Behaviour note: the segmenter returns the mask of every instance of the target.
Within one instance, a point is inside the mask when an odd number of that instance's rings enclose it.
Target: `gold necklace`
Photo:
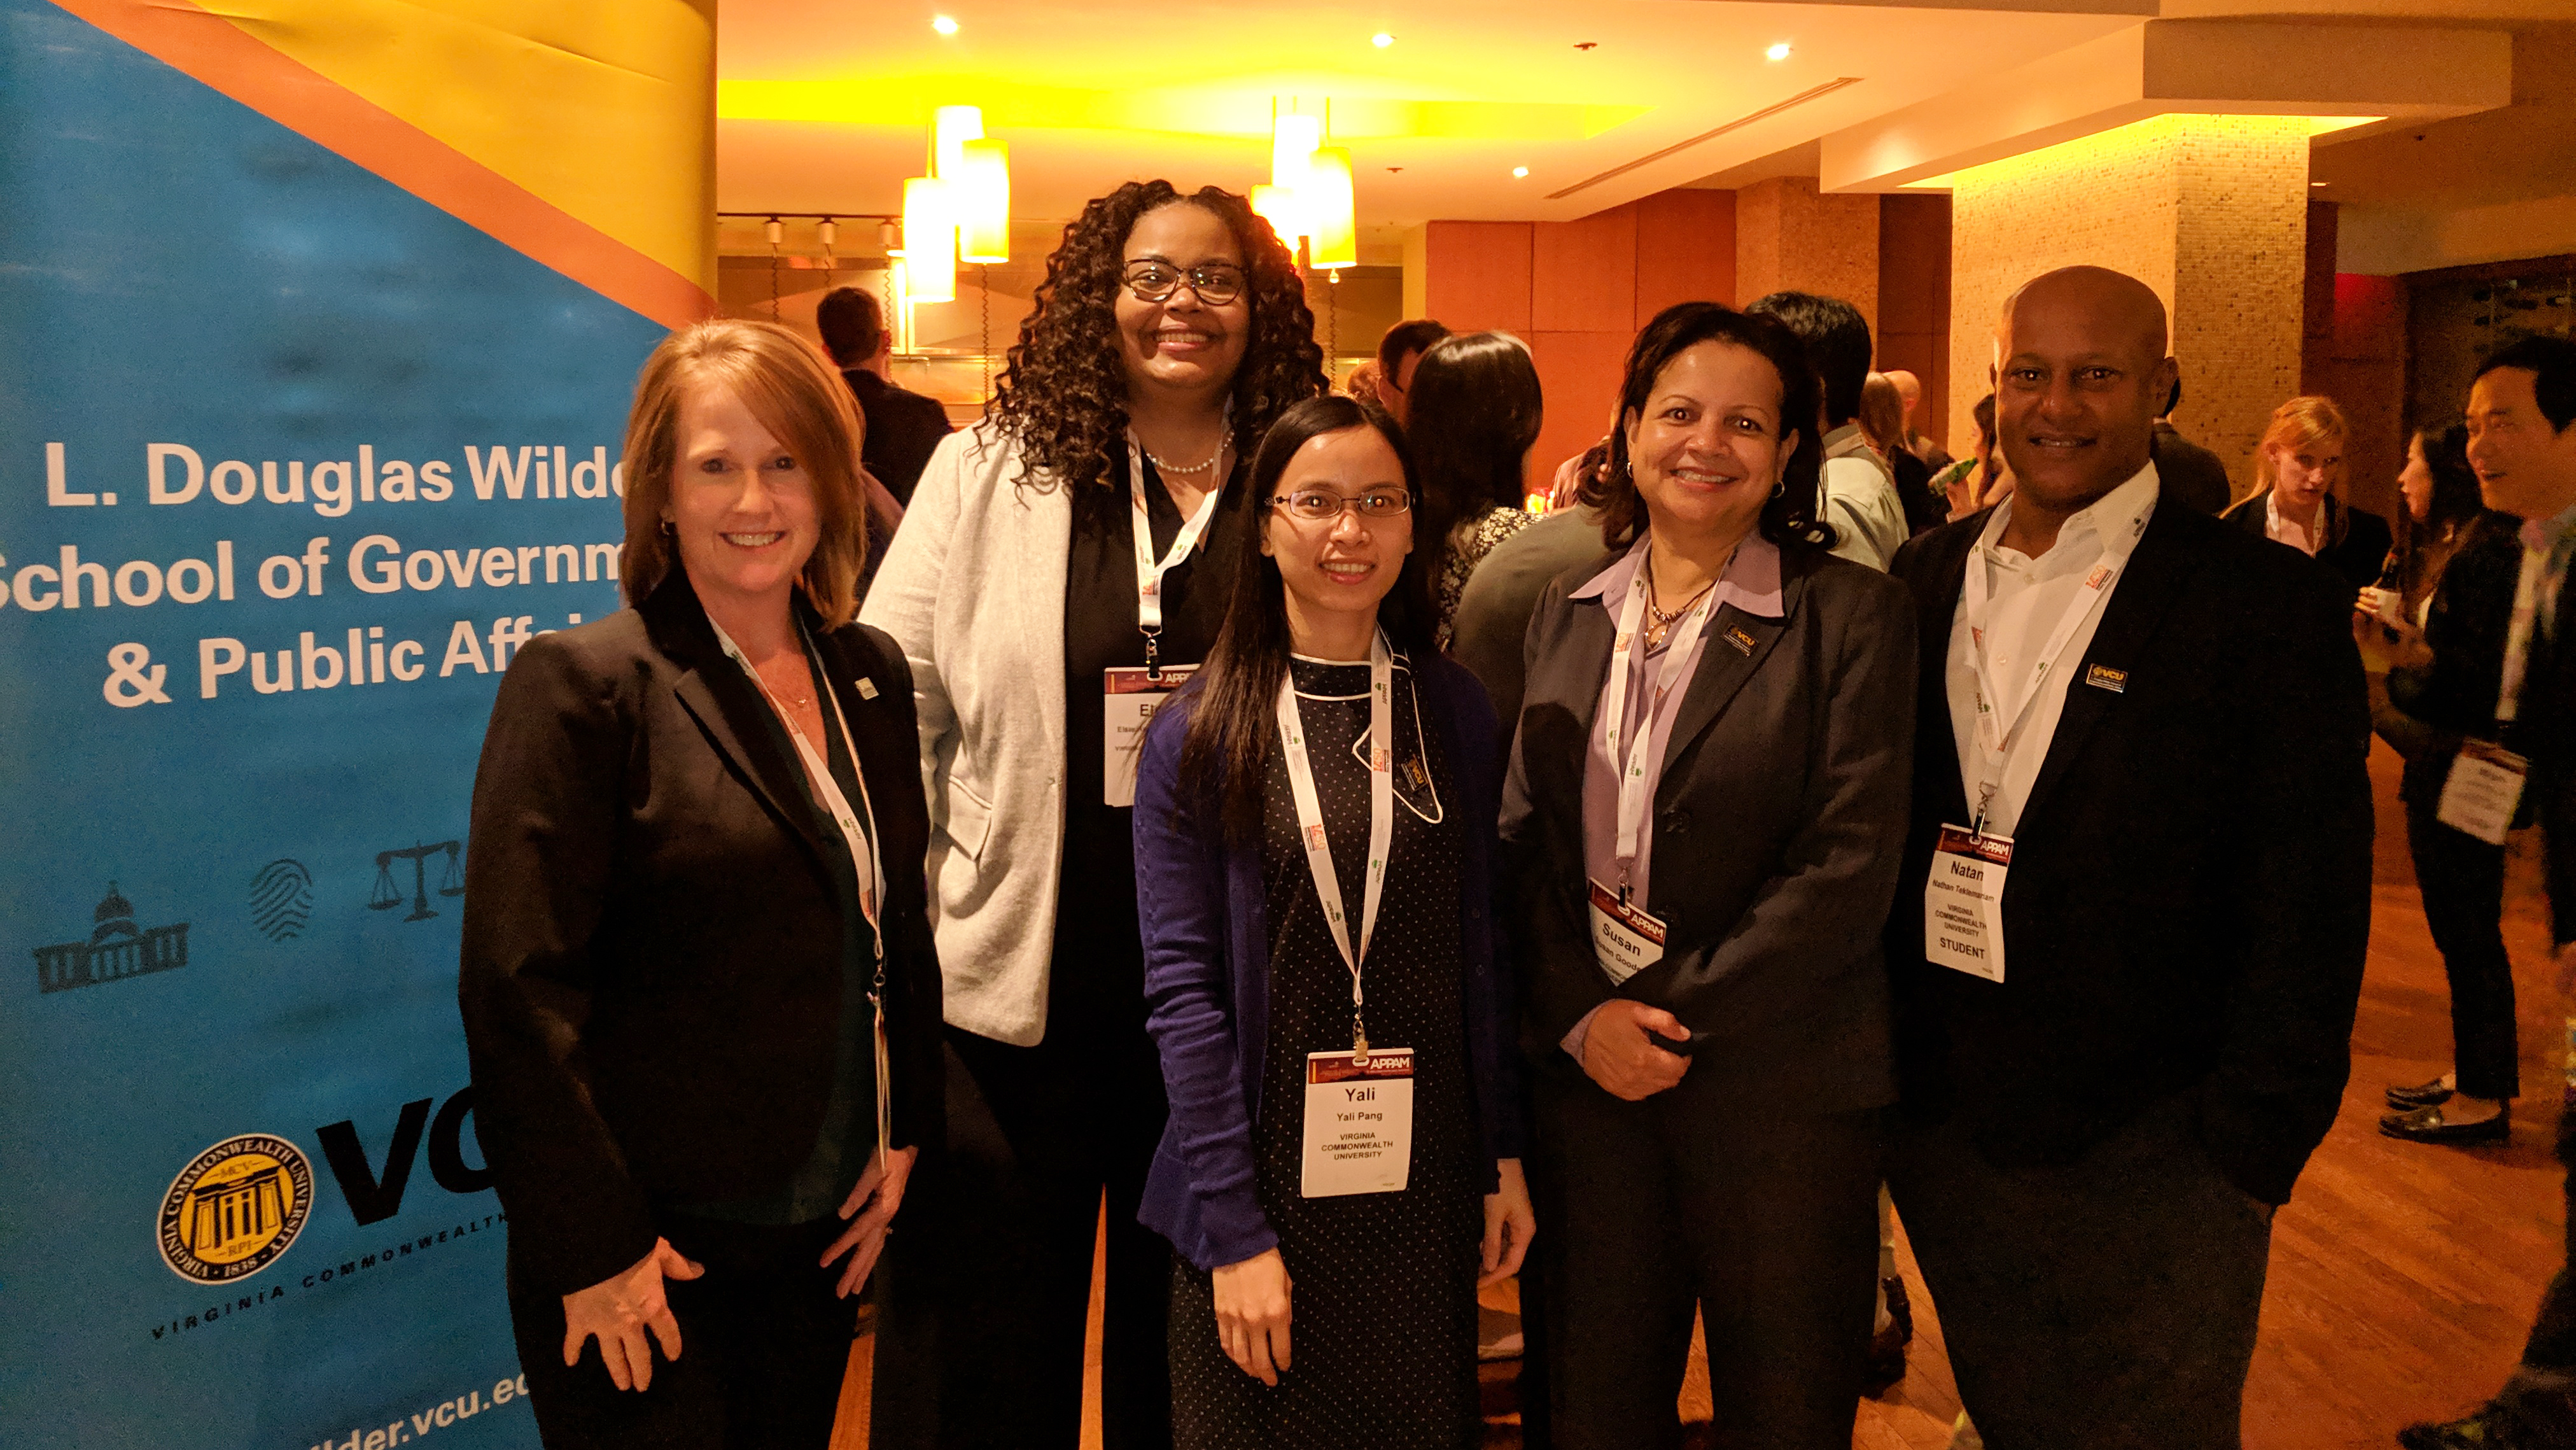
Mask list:
[[[1646,605],[1651,619],[1645,634],[1649,652],[1662,648],[1673,624],[1690,613],[1711,590],[1731,562],[1733,550],[1717,572],[1687,601],[1675,610],[1667,611],[1658,605],[1659,594],[1650,548],[1646,566],[1649,595]]]

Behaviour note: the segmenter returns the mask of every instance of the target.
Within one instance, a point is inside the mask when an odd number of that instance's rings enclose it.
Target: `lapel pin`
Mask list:
[[[872,700],[877,698],[879,692],[870,678],[860,676],[855,683],[858,694],[864,700]]]
[[[2100,664],[2093,664],[2088,668],[2085,679],[2086,684],[2115,693],[2124,693],[2129,672]]]
[[[1732,627],[1727,630],[1724,638],[1741,653],[1748,656],[1752,653],[1756,642],[1752,636],[1740,627]]]

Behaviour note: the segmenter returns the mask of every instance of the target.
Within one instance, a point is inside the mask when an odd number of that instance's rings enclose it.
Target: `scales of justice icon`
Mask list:
[[[404,903],[391,868],[395,860],[409,860],[415,868],[415,887],[410,914],[401,919],[407,922],[425,921],[440,914],[429,905],[426,881],[426,860],[443,854],[445,858],[437,894],[443,897],[458,897],[464,894],[460,863],[461,843],[454,840],[377,853],[378,873],[367,904],[374,910],[389,910]]]

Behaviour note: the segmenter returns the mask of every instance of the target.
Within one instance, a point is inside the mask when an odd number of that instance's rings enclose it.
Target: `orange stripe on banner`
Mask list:
[[[436,138],[206,11],[181,0],[53,0],[60,8],[402,188],[586,287],[666,326],[678,327],[714,314],[713,299],[696,282],[566,212]]]

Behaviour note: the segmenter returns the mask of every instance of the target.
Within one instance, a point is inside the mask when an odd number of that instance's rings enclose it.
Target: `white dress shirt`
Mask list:
[[[1886,573],[1896,551],[1910,537],[1904,509],[1888,465],[1870,448],[1856,424],[1849,424],[1825,436],[1821,486],[1824,520],[1833,525],[1839,537],[1831,553]]]
[[[1995,682],[2002,696],[1993,703],[2006,729],[2019,715],[2027,700],[2031,714],[2008,744],[2010,752],[1993,798],[1985,804],[1984,832],[2010,837],[2055,734],[2074,666],[2083,656],[2109,607],[2119,579],[2115,575],[2094,608],[2066,640],[2053,667],[2033,685],[2032,672],[2039,654],[2071,609],[2083,609],[2097,602],[2084,582],[2099,564],[2123,565],[2156,506],[2160,484],[2152,461],[2108,495],[2065,521],[2053,546],[2035,559],[2003,546],[2000,542],[2017,502],[2013,497],[1997,507],[1980,535],[1966,566],[1986,571],[1987,599],[1983,619],[1972,619],[1965,587],[1954,617],[1944,676],[1962,779],[1973,815],[1987,769],[1987,756],[1978,736],[1976,650],[1980,630],[1988,646],[1988,679]]]

